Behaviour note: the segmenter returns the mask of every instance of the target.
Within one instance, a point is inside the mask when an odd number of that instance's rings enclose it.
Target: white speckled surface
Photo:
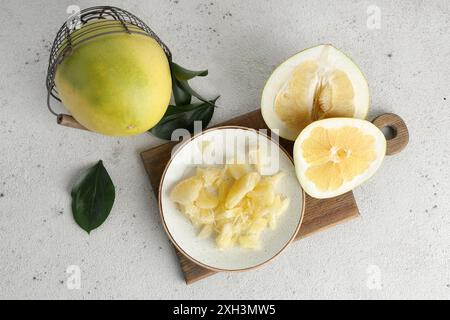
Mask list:
[[[220,274],[190,286],[185,285],[172,248],[160,224],[156,203],[138,153],[162,142],[147,135],[125,139],[109,138],[57,126],[45,106],[46,93],[44,84],[50,43],[66,17],[66,6],[76,3],[82,7],[101,4],[101,1],[24,1],[2,0],[0,6],[0,198],[0,298],[218,298],[450,298],[450,72],[450,3],[446,1],[219,1],[108,1],[138,15],[152,27],[171,48],[175,60],[190,68],[210,68],[209,78],[195,83],[202,92],[221,94],[220,107],[212,120],[216,123],[257,108],[263,84],[275,66],[297,51],[321,43],[331,43],[353,57],[367,76],[372,94],[371,117],[384,112],[395,112],[402,116],[410,128],[411,138],[408,148],[397,156],[387,159],[373,179],[354,192],[363,218],[339,226],[296,243],[271,264],[251,272],[235,274]],[[113,211],[105,224],[89,236],[76,225],[71,215],[69,190],[78,171],[102,158],[116,185],[118,193]],[[70,265],[79,265],[81,270],[81,290],[68,290],[66,269]],[[381,10],[381,28],[373,30],[366,27],[368,5],[377,5]]]

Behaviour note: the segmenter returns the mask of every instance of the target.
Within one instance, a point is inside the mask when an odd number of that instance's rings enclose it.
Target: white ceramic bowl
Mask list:
[[[206,130],[183,143],[173,154],[162,175],[159,192],[159,203],[161,216],[165,230],[173,243],[185,256],[197,264],[215,271],[241,271],[251,269],[270,261],[282,252],[295,237],[300,227],[303,218],[305,197],[296,177],[293,161],[286,151],[264,134],[249,128],[233,126],[227,126]],[[237,146],[252,147],[259,143],[260,147],[264,142],[271,152],[269,156],[271,164],[276,164],[273,172],[268,168],[268,174],[282,170],[286,174],[276,191],[290,198],[290,204],[288,210],[278,218],[276,230],[267,229],[263,233],[261,250],[252,250],[236,247],[225,250],[219,250],[215,245],[213,237],[206,239],[197,238],[198,231],[177,208],[175,203],[170,200],[169,194],[173,187],[181,180],[195,174],[195,170],[198,166],[213,165],[223,166],[214,161],[212,155],[223,155],[222,159],[229,159],[233,158],[232,150],[236,151],[238,147],[231,149],[232,141],[242,141],[234,144]],[[211,141],[211,148],[202,160],[201,141]]]

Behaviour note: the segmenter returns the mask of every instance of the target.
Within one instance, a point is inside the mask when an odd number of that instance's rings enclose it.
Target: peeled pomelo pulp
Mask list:
[[[330,45],[319,45],[296,54],[277,67],[268,80],[263,91],[261,105],[262,115],[268,127],[273,130],[277,129],[280,136],[286,139],[294,141],[302,130],[313,121],[334,117],[347,117],[365,119],[369,106],[369,91],[367,82],[359,68],[343,53]]]
[[[85,41],[74,47],[72,52],[66,56],[56,70],[55,83],[60,97],[64,105],[72,114],[76,120],[91,131],[113,136],[128,136],[142,133],[150,129],[160,121],[167,109],[171,94],[171,75],[169,63],[166,54],[157,41],[146,35],[122,32],[103,35],[89,39],[94,34],[106,31],[110,28],[123,28],[119,21],[101,20],[86,25],[71,35],[72,39]],[[129,28],[137,28],[130,25]]]

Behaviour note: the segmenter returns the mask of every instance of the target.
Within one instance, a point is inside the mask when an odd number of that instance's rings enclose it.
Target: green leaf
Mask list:
[[[186,81],[198,76],[204,77],[203,76],[208,76],[208,70],[194,71],[189,70],[182,67],[174,62],[172,62],[171,65],[172,71],[177,80],[182,81]]]
[[[199,102],[190,104],[186,105],[182,105],[178,106],[169,105],[165,114],[164,113],[164,118],[166,118],[174,114],[176,114],[182,112],[186,112],[191,111],[198,108],[205,104],[204,102]]]
[[[74,218],[78,225],[88,233],[100,226],[107,218],[113,206],[115,198],[115,188],[113,183],[101,160],[96,165],[87,170],[87,171],[82,178],[73,188],[71,193],[72,199],[72,210]]]
[[[215,103],[212,102],[206,99],[199,95],[196,91],[191,88],[187,81],[177,81],[178,85],[186,92],[200,100],[214,107],[215,107]]]
[[[190,104],[192,97],[192,95],[185,91],[181,86],[176,78],[172,77],[172,91],[176,105],[185,105]]]
[[[194,121],[202,121],[202,128],[206,128],[211,120],[214,112],[214,104],[218,97],[217,98],[206,103],[197,103],[184,106],[169,106],[168,110],[161,121],[149,131],[154,135],[162,139],[170,140],[172,135],[173,131],[180,128],[185,129],[192,133],[194,132]]]

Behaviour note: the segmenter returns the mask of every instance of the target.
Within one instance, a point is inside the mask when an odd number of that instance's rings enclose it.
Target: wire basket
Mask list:
[[[152,30],[141,20],[130,12],[116,7],[108,6],[98,6],[81,10],[80,12],[66,21],[59,30],[51,48],[48,68],[46,81],[47,93],[47,106],[50,112],[57,117],[59,123],[63,122],[63,116],[70,117],[70,116],[59,114],[52,109],[51,104],[52,98],[61,102],[54,81],[57,68],[60,63],[68,56],[70,56],[74,49],[81,44],[94,38],[106,35],[118,33],[138,34],[151,37],[157,41],[164,51],[169,61],[172,62],[172,56],[170,50]],[[82,128],[71,117],[72,125],[69,122],[68,126]],[[89,22],[90,27],[83,30],[79,30]]]

